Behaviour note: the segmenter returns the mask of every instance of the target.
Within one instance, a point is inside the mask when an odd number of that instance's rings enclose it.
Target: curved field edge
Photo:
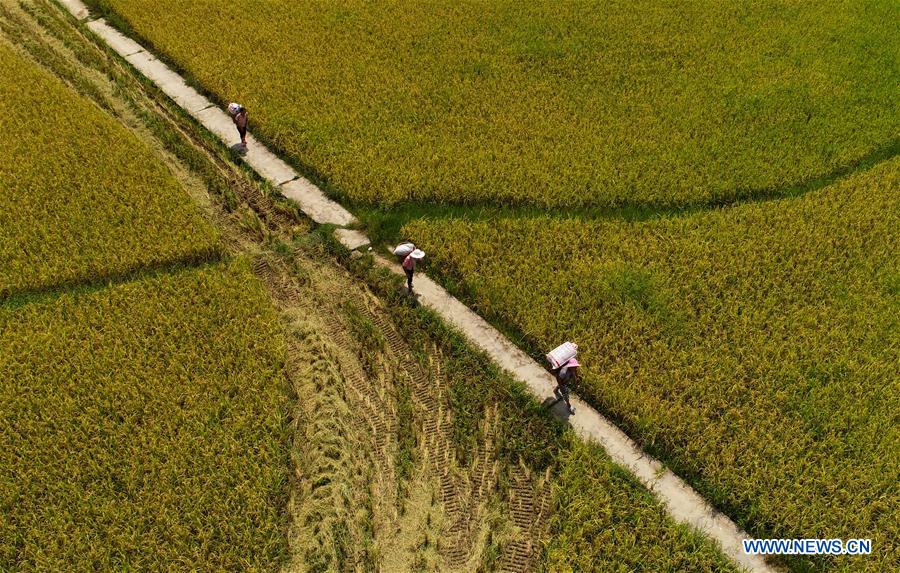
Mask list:
[[[579,391],[754,535],[776,537],[873,537],[876,553],[870,558],[831,558],[816,560],[830,571],[883,571],[897,567],[898,499],[896,487],[900,457],[897,417],[900,395],[896,374],[900,344],[900,270],[895,250],[900,226],[900,159],[894,159],[821,190],[796,198],[644,221],[595,221],[578,219],[416,220],[402,230],[426,251],[439,273],[481,313],[515,329],[536,352],[569,338],[580,343],[587,374]]]
[[[0,165],[0,261],[0,299],[57,286],[102,280],[141,269],[211,260],[218,256],[218,237],[174,177],[148,147],[105,112],[0,40],[0,99],[6,103],[0,121],[8,156]]]
[[[562,11],[557,3],[463,3],[432,0],[411,6],[401,2],[280,3],[264,0],[225,5],[204,0],[186,5],[175,0],[96,0],[89,2],[141,36],[222,101],[239,100],[250,108],[255,131],[334,192],[359,205],[410,202],[529,204],[559,207],[642,205],[677,206],[773,194],[846,168],[899,136],[900,122],[892,99],[899,74],[895,3],[838,1],[812,4],[766,1],[727,5],[699,0],[674,7],[655,2],[571,3]],[[253,39],[250,53],[242,39]]]
[[[186,567],[207,570],[265,570],[284,559],[288,462],[286,415],[289,393],[282,371],[284,348],[278,321],[261,286],[241,261],[126,283],[85,295],[70,295],[0,313],[0,414],[5,422],[0,439],[0,570],[65,570]]]

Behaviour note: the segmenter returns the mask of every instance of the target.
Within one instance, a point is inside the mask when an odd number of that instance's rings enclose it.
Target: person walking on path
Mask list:
[[[247,146],[246,136],[249,119],[247,109],[237,103],[232,102],[228,106],[228,112],[237,128],[241,138],[241,145],[245,150]]]
[[[556,372],[557,386],[554,390],[554,394],[557,398],[557,401],[561,399],[566,403],[570,414],[574,414],[575,410],[571,404],[569,396],[569,384],[580,380],[579,368],[580,364],[576,358],[571,358],[561,367]]]
[[[415,249],[405,257],[401,265],[406,275],[409,294],[413,294],[413,276],[417,263],[425,258],[425,253],[419,249]]]

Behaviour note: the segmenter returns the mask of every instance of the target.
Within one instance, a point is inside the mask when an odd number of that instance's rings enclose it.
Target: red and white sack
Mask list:
[[[393,253],[398,256],[405,257],[411,253],[415,248],[415,244],[407,242],[399,245],[394,249]]]
[[[577,355],[577,344],[567,341],[555,348],[546,355],[547,360],[550,365],[551,369],[556,370],[565,364]]]

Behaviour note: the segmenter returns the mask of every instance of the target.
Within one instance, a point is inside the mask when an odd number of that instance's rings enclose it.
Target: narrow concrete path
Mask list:
[[[584,401],[573,395],[571,400],[577,411],[572,416],[560,403],[551,409],[553,413],[568,424],[585,440],[601,444],[613,460],[633,473],[664,505],[670,516],[679,522],[687,524],[716,540],[730,559],[744,569],[756,573],[774,573],[778,570],[768,565],[761,558],[744,554],[741,540],[750,537],[727,517],[709,504],[695,491],[657,460],[645,454],[633,440]],[[552,392],[556,382],[547,371],[497,330],[428,277],[420,275],[415,280],[419,300],[464,334],[471,343],[485,352],[503,368],[524,382],[535,398],[542,403],[556,400]],[[79,21],[91,20],[84,24],[199,122],[229,145],[238,143],[237,132],[227,114],[186,84],[184,80],[138,44],[111,27],[102,19],[90,20],[90,13],[79,0],[57,0]],[[315,222],[343,227],[355,223],[355,218],[339,204],[327,198],[323,192],[250,136],[245,161],[292,200]],[[353,250],[368,246],[369,240],[361,231],[341,228],[334,235],[348,248]],[[376,264],[402,275],[399,265],[377,254]]]
[[[136,42],[122,34],[103,19],[92,19],[88,10],[79,0],[58,0],[78,21],[86,21],[85,26],[153,83],[164,93],[210,131],[231,146],[239,143],[238,133],[229,116],[221,109],[186,83],[184,79]],[[285,162],[262,145],[250,134],[244,161],[262,177],[281,190],[285,196],[295,201],[312,220],[320,224],[331,224],[341,227],[356,223],[355,218],[339,204],[331,200],[316,186],[304,178]],[[352,250],[369,244],[368,239],[357,231],[345,230],[338,237]]]

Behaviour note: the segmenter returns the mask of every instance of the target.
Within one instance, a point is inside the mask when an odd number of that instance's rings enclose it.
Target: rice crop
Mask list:
[[[550,502],[550,524],[543,537],[540,565],[533,570],[560,573],[577,571],[620,572],[737,572],[737,568],[723,556],[715,542],[673,521],[655,498],[624,469],[614,464],[601,447],[586,444],[561,424],[541,405],[537,404],[522,383],[500,369],[483,354],[474,351],[458,332],[450,329],[425,308],[410,308],[393,283],[377,281],[397,327],[412,348],[411,355],[419,358],[441,356],[440,369],[447,382],[453,446],[458,458],[472,464],[473,452],[486,411],[496,408],[498,419],[495,436],[498,446],[497,458],[504,473],[514,474],[524,466],[533,476],[547,476],[549,485],[535,493],[535,505]],[[486,567],[486,572],[506,569]]]
[[[266,294],[242,261],[146,278],[76,296],[66,292],[56,299],[0,311],[0,534],[0,571],[110,571],[135,570],[248,571],[273,570],[284,559],[288,471],[287,426],[288,389],[282,373],[284,350],[279,323]]]
[[[713,502],[756,535],[773,537],[874,538],[874,556],[822,559],[818,567],[831,571],[894,571],[900,569],[900,495],[896,485],[900,476],[900,265],[900,159],[896,158],[805,196],[637,221],[568,217],[423,219],[409,223],[402,232],[427,251],[438,273],[482,313],[516,331],[537,354],[567,339],[579,342],[586,372],[579,392],[619,422],[650,451],[664,458]]]
[[[401,201],[524,204],[550,206],[685,205],[769,193],[827,175],[897,141],[900,131],[895,92],[900,79],[900,4],[891,0],[798,2],[782,0],[662,2],[658,1],[456,0],[400,1],[249,0],[227,3],[204,0],[90,0],[145,39],[223,101],[238,100],[250,108],[252,128],[279,149],[326,180],[332,190],[355,202],[384,205]]]
[[[150,149],[107,114],[4,43],[0,41],[0,132],[6,145],[0,167],[0,299],[15,293],[100,279],[174,261],[196,261],[210,258],[216,252],[217,236],[176,180]]]
[[[550,540],[545,551],[544,570],[562,573],[581,571],[608,571],[729,572],[738,570],[716,548],[712,542],[685,526],[675,524],[655,499],[623,469],[611,463],[602,448],[573,439],[568,440],[565,449],[560,452],[560,465],[553,489],[559,510],[552,516]]]

